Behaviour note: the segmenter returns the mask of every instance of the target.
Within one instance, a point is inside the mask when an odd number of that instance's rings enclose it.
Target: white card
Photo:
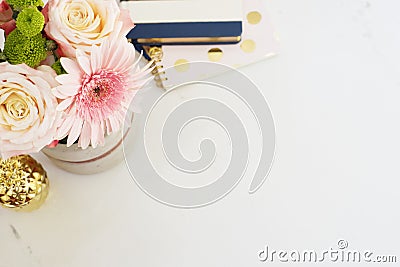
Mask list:
[[[208,22],[231,21],[242,21],[242,0],[160,0],[156,1],[146,0],[135,1],[121,1],[121,7],[128,9],[135,24],[148,23],[164,23],[187,22]]]
[[[162,46],[164,55],[159,65],[164,66],[165,74],[160,78],[167,79],[163,83],[164,87],[167,88],[174,86],[176,82],[181,80],[180,76],[194,75],[198,77],[204,77],[204,74],[200,73],[196,74],[190,73],[190,65],[180,66],[183,63],[198,61],[209,61],[216,62],[236,68],[250,64],[274,55],[278,52],[278,43],[263,0],[243,0],[243,11],[242,15],[243,21],[243,30],[242,39],[239,44],[227,45],[204,45],[182,46]]]

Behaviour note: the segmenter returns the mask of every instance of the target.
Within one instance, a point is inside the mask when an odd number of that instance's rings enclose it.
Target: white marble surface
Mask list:
[[[350,249],[370,250],[380,254],[396,255],[399,262],[400,216],[398,212],[399,195],[400,105],[400,67],[399,2],[394,0],[356,1],[320,1],[316,0],[292,1],[286,0],[267,2],[271,17],[279,34],[282,48],[279,56],[242,69],[260,88],[270,104],[275,118],[278,138],[276,160],[268,180],[254,196],[246,194],[251,174],[246,175],[243,182],[227,197],[215,204],[201,209],[185,210],[164,206],[145,195],[131,179],[124,164],[100,175],[79,177],[54,168],[44,156],[37,156],[47,168],[51,179],[51,194],[45,205],[37,212],[26,214],[0,209],[0,267],[39,266],[53,267],[70,266],[172,266],[287,266],[292,264],[261,263],[256,255],[266,244],[275,249],[298,250],[312,249],[322,250],[335,246],[338,239],[348,240]],[[347,263],[337,263],[338,266],[353,266]],[[296,263],[292,266],[307,266],[311,265]]]

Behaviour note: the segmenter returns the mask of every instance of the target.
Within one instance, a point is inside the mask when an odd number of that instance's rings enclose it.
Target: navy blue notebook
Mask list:
[[[132,18],[136,26],[127,36],[138,47],[145,45],[158,45],[213,44],[234,44],[240,42],[242,33],[242,9],[240,0],[221,0],[217,1],[205,0],[191,0],[171,1],[167,0],[159,1],[137,1],[125,1],[121,2],[121,6],[129,10]]]

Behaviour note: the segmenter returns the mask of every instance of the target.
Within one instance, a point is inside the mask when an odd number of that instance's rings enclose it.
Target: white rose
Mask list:
[[[51,89],[59,85],[55,79],[56,74],[49,66],[41,66],[36,70],[24,65],[12,65],[5,62],[0,64],[0,151],[3,158],[7,158],[15,155],[39,152],[45,146],[49,144],[55,139],[57,127],[59,123],[61,114],[55,110],[58,103],[56,97],[52,94]]]
[[[115,0],[50,0],[48,4],[48,22],[45,28],[46,33],[58,43],[60,47],[62,55],[69,57],[75,57],[75,50],[79,48],[87,53],[90,53],[92,44],[99,45],[112,34],[125,37],[134,26],[127,10],[121,10]]]

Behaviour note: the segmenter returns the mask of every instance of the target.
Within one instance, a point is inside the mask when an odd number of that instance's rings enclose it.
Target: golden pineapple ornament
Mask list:
[[[46,172],[41,165],[29,155],[14,156],[6,160],[0,160],[0,204],[4,207],[21,211],[31,211],[40,207],[46,199],[48,192],[49,183]]]

